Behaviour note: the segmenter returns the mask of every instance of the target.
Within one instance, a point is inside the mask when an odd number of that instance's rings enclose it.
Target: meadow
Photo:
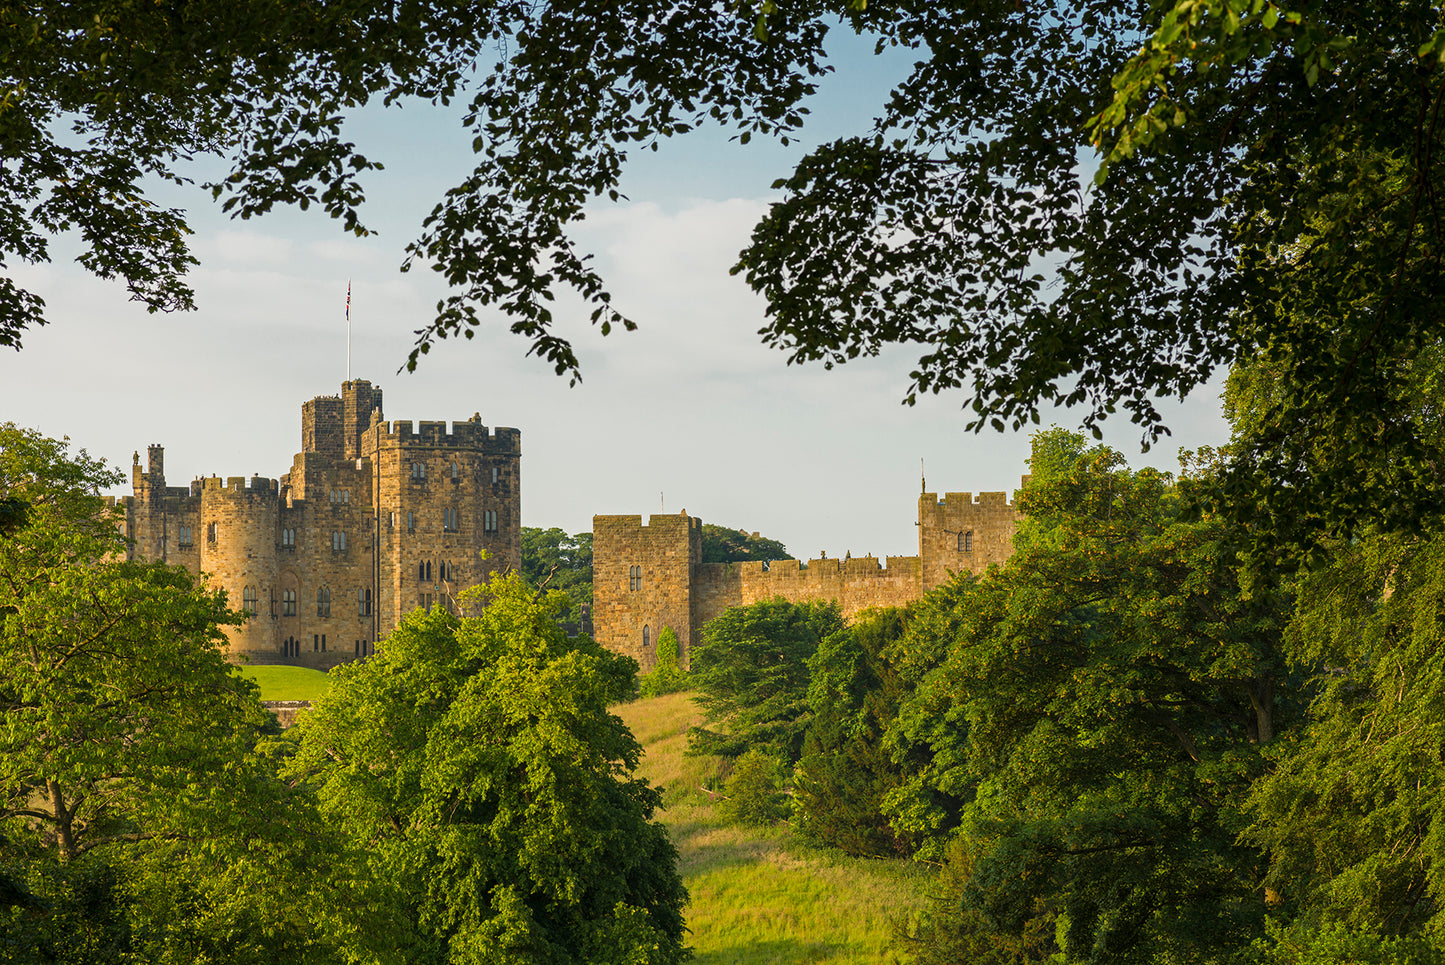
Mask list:
[[[244,665],[240,668],[243,675],[257,684],[263,701],[272,701],[314,700],[329,689],[330,681],[326,673],[308,668],[274,665]]]
[[[663,788],[664,809],[660,815],[680,853],[680,868],[692,899],[686,913],[696,965],[788,965],[795,963],[899,963],[907,959],[890,949],[896,924],[921,910],[932,875],[930,867],[901,860],[853,859],[831,849],[815,847],[795,835],[785,823],[764,829],[730,826],[716,815],[714,794],[703,787],[715,778],[722,762],[717,758],[684,756],[687,729],[700,721],[700,713],[687,693],[634,701],[616,709],[645,748],[638,774]]]

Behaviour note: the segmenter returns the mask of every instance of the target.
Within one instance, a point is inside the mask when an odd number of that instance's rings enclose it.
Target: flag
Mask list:
[[[351,300],[351,283],[349,279],[346,301],[345,316],[349,325],[349,315]]]

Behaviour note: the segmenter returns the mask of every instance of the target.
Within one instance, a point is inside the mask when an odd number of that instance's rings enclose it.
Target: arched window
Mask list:
[[[456,462],[451,462],[451,479],[455,482],[459,480],[459,470]]]
[[[343,504],[349,504],[350,499],[350,495],[349,490],[344,490],[342,493],[342,500]]]
[[[643,638],[642,644],[645,651],[650,645],[650,628],[648,625],[644,625],[642,638]]]
[[[358,614],[361,616],[370,616],[372,611],[372,591],[370,587],[361,587],[358,593]]]
[[[257,594],[254,587],[247,585],[243,591],[243,609],[248,616],[254,616],[258,613],[257,602]]]
[[[217,540],[217,523],[213,522],[207,524],[207,543],[215,543]]]
[[[973,531],[966,531],[958,534],[958,550],[965,552],[971,552],[973,548]]]
[[[318,617],[330,617],[330,592],[328,587],[320,587],[317,592],[317,613]]]
[[[334,531],[332,541],[332,551],[338,553],[346,550],[346,535],[344,531]]]

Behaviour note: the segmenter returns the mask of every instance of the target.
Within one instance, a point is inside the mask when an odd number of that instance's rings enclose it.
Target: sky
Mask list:
[[[72,240],[59,238],[51,264],[10,266],[8,274],[46,299],[50,325],[26,334],[21,352],[0,352],[0,419],[62,437],[128,472],[132,452],[162,443],[171,486],[202,475],[276,477],[287,471],[300,443],[300,405],[314,396],[337,394],[348,373],[347,285],[352,289],[349,374],[384,388],[386,419],[462,421],[479,412],[483,423],[522,430],[522,524],[586,532],[594,514],[679,513],[777,538],[797,557],[916,554],[916,504],[923,474],[930,492],[1014,491],[1027,467],[1028,433],[967,433],[962,394],[926,397],[912,407],[901,405],[917,350],[899,349],[832,369],[787,365],[785,354],[760,344],[765,305],[729,269],[774,194],[770,186],[806,149],[835,137],[863,131],[913,58],[907,51],[872,58],[871,43],[839,35],[833,48],[838,68],[812,102],[812,120],[795,146],[734,143],[724,131],[706,130],[635,158],[624,175],[625,202],[595,204],[575,237],[593,253],[621,311],[638,322],[638,331],[600,337],[579,306],[561,305],[558,322],[579,355],[584,382],[571,388],[498,320],[471,339],[441,341],[413,374],[398,372],[445,286],[430,270],[399,273],[404,249],[437,199],[470,169],[470,137],[453,114],[423,104],[363,112],[348,127],[348,136],[387,168],[369,179],[363,218],[379,234],[358,240],[318,212],[286,211],[247,221],[230,220],[200,189],[164,191],[159,198],[190,211],[197,311],[153,316],[129,300],[122,283],[98,281],[73,262]],[[1141,456],[1138,430],[1123,419],[1105,426],[1105,439],[1138,464],[1175,469],[1177,449],[1222,444],[1228,436],[1214,384],[1163,410],[1173,435]],[[1059,409],[1043,421],[1077,429],[1081,416]]]

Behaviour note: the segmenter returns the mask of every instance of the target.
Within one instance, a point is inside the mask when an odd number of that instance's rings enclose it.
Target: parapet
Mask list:
[[[247,494],[255,496],[277,497],[278,491],[278,480],[253,475],[249,480],[245,477],[236,476],[223,479],[216,477],[210,477],[199,480],[201,491],[213,494],[224,493],[234,495]]]
[[[1016,511],[1016,505],[1010,501],[1006,492],[980,492],[976,500],[971,492],[949,492],[941,499],[934,493],[924,492],[921,498],[925,504],[935,504],[940,507],[944,507],[946,512],[960,512],[966,509],[1001,510]]]
[[[474,420],[451,423],[450,432],[446,421],[421,421],[415,424],[409,419],[389,422],[377,422],[370,431],[377,432],[377,443],[379,447],[415,445],[500,452],[520,452],[520,434],[519,429],[504,427],[490,428]]]

